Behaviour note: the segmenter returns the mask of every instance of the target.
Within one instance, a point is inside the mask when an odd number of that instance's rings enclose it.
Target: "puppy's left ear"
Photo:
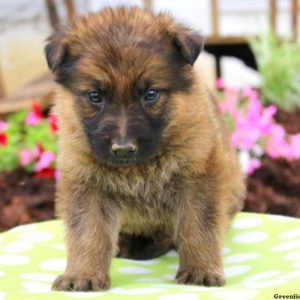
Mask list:
[[[204,43],[204,39],[201,35],[196,32],[186,28],[180,27],[182,28],[179,28],[175,29],[171,35],[173,40],[173,44],[177,51],[179,51],[181,55],[185,62],[191,65],[193,65],[201,52],[203,49]]]

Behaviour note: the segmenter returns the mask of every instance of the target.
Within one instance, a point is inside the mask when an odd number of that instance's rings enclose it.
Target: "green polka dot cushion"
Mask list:
[[[227,280],[226,287],[216,288],[176,285],[173,281],[178,265],[178,257],[175,251],[171,251],[166,255],[156,259],[145,261],[138,261],[122,259],[114,259],[111,268],[112,288],[106,292],[51,292],[51,284],[55,277],[63,271],[65,266],[65,251],[63,243],[63,224],[59,221],[53,221],[17,227],[0,235],[0,300],[27,300],[91,298],[107,300],[122,299],[194,300],[199,299],[273,299],[275,294],[289,294],[300,293],[300,220],[294,218],[246,213],[240,213],[236,218],[227,235],[223,251],[225,272]]]

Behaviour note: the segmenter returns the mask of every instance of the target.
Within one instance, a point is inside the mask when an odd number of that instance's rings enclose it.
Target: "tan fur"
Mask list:
[[[54,282],[54,289],[95,290],[110,288],[109,273],[110,259],[116,254],[118,235],[120,231],[124,233],[150,235],[160,230],[171,236],[180,256],[180,265],[176,279],[178,283],[214,285],[223,285],[225,281],[222,267],[221,250],[225,232],[234,214],[241,209],[245,189],[243,177],[240,171],[236,155],[230,144],[228,134],[215,102],[202,80],[191,67],[187,65],[186,70],[194,81],[191,91],[187,93],[179,92],[172,97],[170,108],[170,121],[163,133],[160,146],[154,158],[134,166],[115,168],[100,162],[92,155],[79,117],[82,112],[78,112],[75,107],[73,93],[62,87],[58,87],[55,111],[59,117],[59,148],[58,167],[61,177],[57,186],[57,212],[64,220],[67,226],[67,245],[68,263],[65,273]],[[98,23],[109,23],[111,19],[109,11],[99,20],[96,15],[78,22],[69,39],[88,39],[93,32],[88,28],[100,27]],[[162,23],[170,23],[170,18],[161,16],[156,31],[161,32]],[[83,66],[89,72],[93,72],[94,65],[86,61]],[[123,85],[130,79],[115,74]],[[138,10],[138,14],[142,14],[144,18],[152,18],[151,14]],[[144,33],[155,37],[160,34],[152,31]],[[125,50],[126,60],[132,55]],[[73,52],[79,51],[74,43]],[[120,24],[124,13],[120,11]],[[139,24],[139,16],[135,24]]]

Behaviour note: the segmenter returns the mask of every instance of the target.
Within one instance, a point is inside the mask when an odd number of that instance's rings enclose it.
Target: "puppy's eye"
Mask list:
[[[144,96],[144,101],[149,103],[153,103],[153,102],[157,101],[160,95],[159,91],[155,89],[147,89]]]
[[[97,91],[91,91],[89,92],[88,93],[88,97],[89,101],[91,101],[93,103],[101,103],[103,100],[103,98],[101,94]]]

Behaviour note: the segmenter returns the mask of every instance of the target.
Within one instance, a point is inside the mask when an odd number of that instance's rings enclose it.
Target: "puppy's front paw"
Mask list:
[[[74,275],[76,276],[66,275],[62,275],[58,277],[57,277],[52,286],[52,290],[61,291],[96,291],[105,290],[109,289],[110,285],[110,281],[109,277],[104,278],[83,276]]]
[[[200,285],[209,286],[222,286],[225,284],[225,280],[223,272],[221,272],[207,271],[196,268],[190,267],[186,267],[188,268],[183,268],[179,269],[177,274],[176,277],[176,282],[179,284]]]

